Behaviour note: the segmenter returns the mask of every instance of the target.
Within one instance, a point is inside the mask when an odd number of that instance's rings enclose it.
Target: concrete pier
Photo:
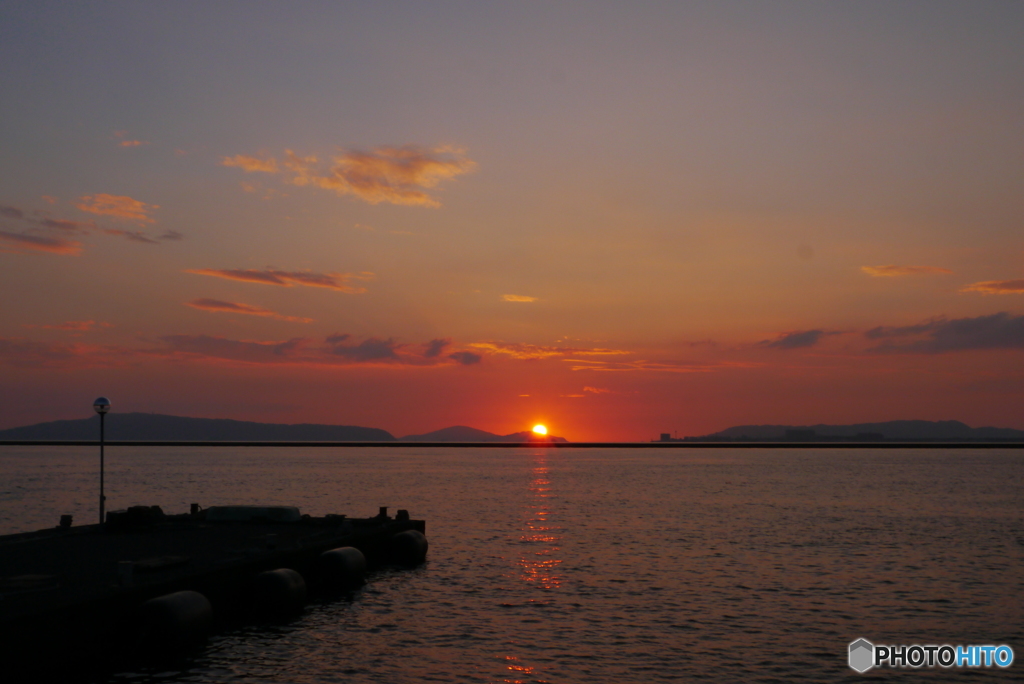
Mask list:
[[[252,615],[253,582],[258,573],[285,568],[301,573],[314,593],[318,588],[318,562],[322,553],[345,546],[361,550],[371,567],[399,560],[392,551],[392,536],[410,530],[425,532],[425,521],[410,520],[405,510],[388,517],[385,507],[373,518],[352,519],[342,515],[304,516],[292,507],[214,507],[204,512],[194,505],[192,514],[164,515],[157,507],[140,507],[109,513],[105,525],[60,525],[51,529],[0,537],[0,660],[28,676],[53,664],[54,653],[85,665],[107,662],[110,658],[132,653],[140,608],[146,601],[180,591],[199,592],[209,600],[217,622]]]

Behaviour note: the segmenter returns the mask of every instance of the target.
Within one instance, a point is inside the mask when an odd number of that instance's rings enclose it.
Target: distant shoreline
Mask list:
[[[528,448],[583,449],[606,448],[655,449],[693,449],[697,448],[726,449],[919,449],[929,448],[950,449],[1024,449],[1024,442],[1018,441],[889,441],[855,442],[825,441],[821,442],[747,441],[717,441],[629,442],[436,442],[368,441],[331,442],[315,441],[173,441],[151,440],[119,440],[105,442],[106,447],[305,447],[418,448]],[[99,446],[99,440],[0,440],[0,446]]]

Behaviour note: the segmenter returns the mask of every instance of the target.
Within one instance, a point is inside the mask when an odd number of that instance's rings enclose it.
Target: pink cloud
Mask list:
[[[28,251],[34,251],[65,255],[72,255],[76,256],[80,254],[82,246],[80,242],[59,238],[4,231],[0,231],[0,251],[15,252],[22,253]]]
[[[43,218],[41,219],[27,219],[32,223],[48,228],[58,229],[69,232],[88,232],[97,228],[95,222],[84,222]]]
[[[249,363],[279,363],[295,360],[299,351],[310,341],[305,338],[293,338],[284,342],[244,341],[204,335],[167,335],[159,339],[169,345],[171,351],[189,356],[224,359]]]
[[[239,303],[206,298],[202,298],[186,302],[186,305],[197,309],[214,312],[224,312],[272,318],[292,322],[311,323],[313,319],[283,315],[267,309]]]
[[[98,325],[101,327],[112,327],[112,324],[104,322],[98,324],[92,320],[87,320],[83,321],[69,321],[54,325],[27,325],[24,327],[59,330],[75,332],[83,332],[90,331]]]
[[[349,280],[368,280],[373,278],[374,274],[366,272],[355,274],[329,273],[320,273],[308,271],[291,272],[268,268],[266,269],[189,269],[185,273],[204,275],[238,281],[290,287],[295,285],[327,288],[353,294],[366,292],[365,288],[352,286],[347,284]]]
[[[120,365],[133,356],[134,351],[118,348],[79,344],[48,344],[36,341],[14,338],[0,338],[0,363],[21,367],[40,367],[77,368]]]

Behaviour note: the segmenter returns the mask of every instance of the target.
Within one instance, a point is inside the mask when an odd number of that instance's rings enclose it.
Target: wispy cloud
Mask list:
[[[113,137],[119,141],[118,144],[121,147],[129,148],[142,146],[151,144],[147,141],[127,139],[128,131],[124,130],[114,131]]]
[[[483,357],[481,355],[468,351],[456,351],[447,357],[462,365],[472,365],[480,363]]]
[[[1015,280],[987,281],[977,282],[964,287],[960,292],[978,292],[984,294],[1024,294],[1024,279],[1017,279]]]
[[[251,156],[239,154],[233,157],[224,157],[221,162],[223,166],[240,168],[246,172],[278,173],[279,169],[277,162],[273,157],[263,159]]]
[[[369,151],[345,150],[331,158],[330,162],[321,162],[316,155],[300,156],[287,149],[281,163],[274,157],[256,157],[244,155],[222,158],[221,165],[240,168],[247,172],[284,173],[289,183],[299,186],[312,186],[332,191],[340,195],[351,195],[371,204],[388,203],[401,205],[437,207],[441,204],[425,191],[437,186],[440,182],[475,170],[477,164],[464,155],[466,151],[451,147],[426,148],[412,145],[400,146],[382,146]]]
[[[104,322],[97,323],[93,320],[87,320],[83,321],[69,321],[58,324],[46,324],[42,325],[26,324],[25,327],[68,331],[73,332],[84,332],[91,331],[95,326],[106,327],[112,327],[112,324]]]
[[[388,360],[399,360],[398,352],[404,345],[397,344],[393,339],[384,340],[372,337],[364,340],[358,344],[350,345],[344,343],[351,337],[348,335],[333,335],[327,338],[329,346],[329,353],[359,362],[381,361]]]
[[[82,244],[76,241],[55,237],[51,237],[20,233],[14,233],[6,231],[0,231],[0,251],[15,252],[37,251],[56,254],[77,256],[81,252]]]
[[[1024,315],[1014,316],[1004,311],[993,315],[956,319],[936,318],[915,325],[899,327],[877,327],[867,331],[864,337],[874,340],[885,340],[880,345],[868,350],[877,353],[923,353],[930,354],[968,350],[997,349],[1024,349]],[[915,337],[923,338],[901,342],[896,341]]]
[[[0,216],[15,219],[24,219],[24,212],[19,208],[7,205],[0,205]]]
[[[615,393],[610,389],[586,386],[582,389],[584,393],[597,394],[604,394]]]
[[[144,223],[151,223],[156,222],[148,215],[151,211],[160,208],[156,205],[151,205],[127,196],[118,196],[101,193],[100,194],[83,196],[75,206],[80,210],[99,215],[112,216],[116,218]]]
[[[954,271],[945,268],[933,266],[889,265],[881,265],[877,266],[862,266],[861,270],[865,273],[874,277],[896,277],[921,274],[950,274]]]
[[[24,221],[31,232],[15,233],[8,233],[8,235],[19,235],[23,237],[40,239],[46,242],[68,243],[69,241],[52,236],[53,232],[82,234],[99,233],[122,237],[131,241],[149,244],[155,244],[167,240],[181,240],[183,236],[179,231],[169,230],[154,237],[137,230],[109,229],[102,229],[93,221],[76,221],[51,218],[46,211],[36,210],[30,213],[19,208],[7,205],[0,205],[0,216]],[[43,232],[42,236],[38,235],[39,230]],[[69,253],[64,250],[58,253]]]
[[[519,295],[509,294],[505,294],[501,296],[503,300],[509,302],[532,302],[537,301],[538,298],[530,296]]]
[[[619,361],[598,361],[586,359],[563,359],[567,363],[571,363],[571,371],[626,372],[697,373],[708,373],[730,368],[749,368],[764,365],[759,363],[743,362],[721,362],[715,363],[641,360]]]
[[[94,230],[98,227],[95,222],[84,222],[46,218],[41,218],[37,219],[27,219],[29,222],[45,228],[49,228],[56,229],[68,232],[73,232],[86,233]]]
[[[432,343],[404,344],[392,338],[369,337],[358,339],[348,334],[331,335],[319,343],[307,337],[296,337],[285,340],[243,340],[207,335],[169,334],[147,341],[142,339],[143,346],[124,347],[72,344],[54,344],[21,338],[0,338],[0,364],[32,367],[77,368],[118,366],[133,363],[144,363],[148,360],[172,359],[185,363],[228,363],[317,367],[367,366],[385,368],[448,368],[478,364],[483,356],[469,351],[457,351],[449,355],[425,356]],[[69,321],[58,325],[28,325],[24,327],[60,329],[76,335],[109,324],[90,321]],[[249,313],[245,305],[214,301],[194,303],[201,309]]]
[[[310,323],[314,319],[284,315],[264,308],[238,303],[206,298],[200,298],[184,303],[188,306],[205,311],[216,312],[223,312],[272,318],[284,321],[293,322]]]
[[[828,331],[817,329],[815,330],[797,331],[782,333],[774,340],[765,340],[760,342],[759,345],[769,348],[784,349],[791,349],[811,347],[817,344],[823,336],[841,334],[837,331]]]
[[[284,342],[268,341],[243,341],[205,335],[167,335],[159,339],[169,345],[171,351],[189,356],[215,358],[252,363],[281,363],[295,358],[302,347],[310,341],[306,338],[293,338]]]
[[[359,340],[348,334],[334,334],[325,338],[323,344],[317,344],[309,338],[295,338],[284,341],[238,340],[206,335],[170,335],[159,338],[168,348],[144,350],[140,352],[151,355],[174,356],[196,359],[214,359],[234,361],[243,363],[304,365],[309,366],[342,366],[355,365],[399,368],[406,367],[442,367],[457,364],[469,365],[479,362],[480,356],[470,352],[457,352],[447,356],[427,357],[421,350],[428,348],[430,343],[419,345],[403,344],[392,338],[369,337]]]
[[[621,355],[631,353],[623,350],[592,348],[544,346],[519,343],[491,342],[478,342],[467,345],[473,348],[482,350],[491,354],[501,354],[510,356],[514,358],[527,360],[578,355],[586,356],[591,355]]]
[[[371,280],[375,275],[366,271],[358,274],[320,273],[309,271],[284,271],[267,267],[263,269],[188,269],[184,272],[239,281],[288,287],[297,286],[322,287],[352,294],[367,292],[365,288],[348,285],[349,280]]]
[[[70,368],[101,367],[120,365],[133,355],[132,351],[113,347],[106,347],[76,343],[72,344],[49,344],[41,342],[16,338],[0,338],[0,364],[22,367]]]
[[[424,345],[425,348],[423,354],[425,358],[434,358],[439,356],[447,346],[451,344],[451,338],[438,338],[432,340]]]
[[[149,244],[159,244],[159,241],[150,237],[139,231],[129,231],[117,229],[103,229],[104,234],[123,237],[131,241]]]

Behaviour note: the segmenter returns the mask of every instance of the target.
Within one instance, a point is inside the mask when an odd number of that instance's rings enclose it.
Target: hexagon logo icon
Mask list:
[[[860,638],[849,644],[849,654],[848,659],[849,667],[862,674],[873,667],[873,657],[874,645],[865,639]]]

